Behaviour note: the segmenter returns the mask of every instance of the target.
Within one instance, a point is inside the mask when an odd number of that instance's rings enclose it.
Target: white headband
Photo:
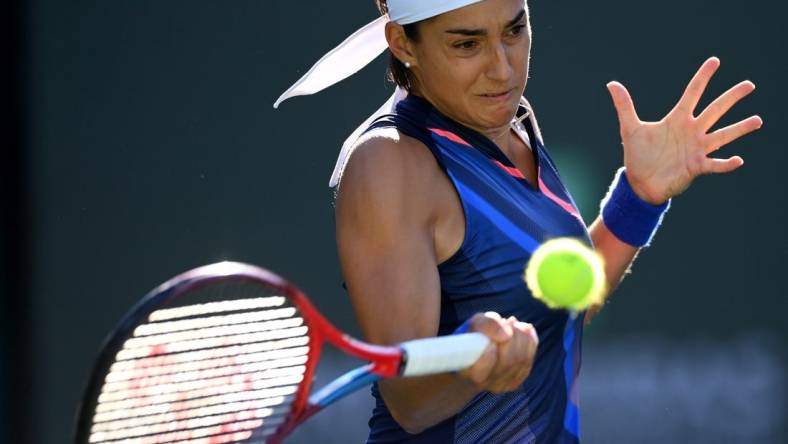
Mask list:
[[[427,19],[483,0],[388,0],[388,17],[382,16],[358,30],[325,55],[303,76],[277,99],[274,105],[275,109],[285,100],[294,96],[314,94],[354,74],[377,58],[388,46],[385,36],[385,25],[389,21],[404,25]]]
[[[392,21],[402,25],[409,24],[428,19],[447,12],[481,1],[482,0],[469,1],[447,0],[435,0],[431,1],[419,0],[391,0],[387,1],[389,16]]]
[[[366,66],[387,49],[388,45],[385,36],[385,24],[390,21],[403,25],[414,23],[423,20],[482,1],[481,0],[388,0],[388,16],[382,16],[356,31],[336,47],[323,56],[308,72],[282,94],[274,104],[275,109],[284,101],[294,96],[314,94],[335,84],[354,74]],[[363,122],[344,142],[328,186],[333,187],[337,185],[353,146],[357,139],[376,118],[392,111],[398,102],[407,96],[407,92],[397,86],[394,94],[374,113]]]

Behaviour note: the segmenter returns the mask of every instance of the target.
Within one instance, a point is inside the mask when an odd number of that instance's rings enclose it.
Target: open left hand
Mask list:
[[[710,128],[741,99],[749,94],[756,88],[751,81],[743,81],[730,89],[716,99],[696,117],[694,111],[711,78],[720,66],[720,60],[713,56],[702,65],[690,82],[678,103],[664,118],[657,122],[644,122],[639,119],[632,100],[626,88],[618,82],[612,82],[607,85],[617,111],[624,150],[624,161],[628,179],[634,191],[644,200],[653,204],[660,204],[685,190],[697,176],[712,173],[728,173],[743,165],[742,157],[736,156],[726,159],[711,158],[707,156],[725,145],[761,127],[762,118],[755,116],[710,133]]]

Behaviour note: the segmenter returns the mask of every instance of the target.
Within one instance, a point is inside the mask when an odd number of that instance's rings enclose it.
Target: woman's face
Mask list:
[[[410,46],[415,61],[411,69],[416,77],[415,92],[428,100],[441,112],[463,124],[485,134],[507,126],[515,114],[527,80],[530,53],[531,33],[527,5],[524,0],[485,0],[438,16],[421,24],[419,29],[420,37],[419,42]]]

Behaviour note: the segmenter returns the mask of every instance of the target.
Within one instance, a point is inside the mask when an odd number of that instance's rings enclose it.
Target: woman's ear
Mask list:
[[[393,22],[386,23],[385,33],[389,48],[396,58],[405,65],[412,67],[413,66],[417,66],[417,62],[411,39],[406,36],[403,26]]]

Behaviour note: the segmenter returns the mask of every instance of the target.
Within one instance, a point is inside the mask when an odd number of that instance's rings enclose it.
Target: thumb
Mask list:
[[[622,134],[630,132],[636,125],[640,123],[640,120],[635,109],[633,101],[627,89],[620,83],[616,81],[612,81],[606,85],[610,94],[617,112]]]
[[[488,312],[486,313],[478,313],[471,318],[471,325],[469,330],[484,333],[493,343],[503,343],[511,339],[513,333],[511,325],[500,317],[496,312]]]

